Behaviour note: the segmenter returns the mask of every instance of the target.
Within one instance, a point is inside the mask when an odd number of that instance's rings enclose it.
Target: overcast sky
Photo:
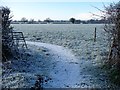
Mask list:
[[[27,19],[44,20],[47,18],[49,18],[55,20],[67,20],[72,17],[77,18],[75,19],[85,20],[98,18],[99,17],[95,17],[90,13],[99,14],[100,14],[99,9],[98,11],[95,7],[99,8],[103,10],[104,8],[104,3],[107,6],[114,1],[114,2],[118,2],[120,0],[43,0],[45,1],[41,0],[0,0],[0,6],[8,6],[12,12],[12,15],[14,15],[13,20],[19,20],[23,17],[26,17]]]

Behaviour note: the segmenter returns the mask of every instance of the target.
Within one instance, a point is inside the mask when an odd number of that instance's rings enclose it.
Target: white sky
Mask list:
[[[49,18],[55,20],[67,20],[71,18],[71,17],[82,20],[85,20],[99,18],[97,17],[93,17],[93,16],[90,12],[94,13],[95,14],[100,15],[99,9],[98,11],[96,8],[93,7],[96,7],[103,10],[104,9],[103,2],[107,7],[111,2],[112,4],[113,0],[0,0],[1,1],[3,2],[0,2],[0,6],[5,6],[9,7],[12,12],[13,16],[14,14],[13,20],[19,20],[23,17],[26,17],[27,19],[44,20],[47,18]],[[118,0],[114,0],[114,2],[120,1]]]

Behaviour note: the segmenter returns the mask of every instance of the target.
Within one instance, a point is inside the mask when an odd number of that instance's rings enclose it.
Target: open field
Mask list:
[[[76,55],[82,58],[91,59],[96,59],[100,58],[99,56],[103,55],[104,57],[104,52],[108,51],[108,46],[106,40],[107,39],[105,35],[106,35],[103,29],[104,25],[100,24],[45,24],[41,25],[37,24],[15,24],[17,25],[13,24],[14,28],[16,31],[22,31],[24,34],[26,38],[26,40],[41,42],[54,44],[66,47],[72,50],[75,54]],[[95,26],[97,29],[97,38],[96,42],[93,41],[94,37],[94,30]]]
[[[20,60],[11,60],[11,62],[7,62],[3,64],[3,87],[10,87],[14,88],[19,87],[19,88],[23,87],[26,88],[33,87],[36,81],[37,77],[42,75],[45,81],[43,84],[44,89],[45,88],[97,88],[112,88],[116,87],[116,86],[110,83],[105,71],[102,68],[103,63],[105,60],[109,50],[106,34],[103,29],[103,25],[85,24],[87,25],[81,24],[68,24],[64,25],[60,24],[47,24],[43,25],[35,24],[13,24],[15,31],[21,31],[23,32],[27,42],[28,46],[29,49],[27,50],[28,56],[23,56],[27,58],[27,60],[24,58]],[[95,26],[97,29],[97,37],[96,42],[93,41],[94,37],[94,32]]]

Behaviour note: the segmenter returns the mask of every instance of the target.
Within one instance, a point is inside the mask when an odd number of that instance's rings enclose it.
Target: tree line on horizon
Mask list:
[[[22,20],[14,20],[10,23],[15,24],[48,24],[49,23],[58,24],[56,23],[61,24],[59,23],[63,24],[62,23],[66,24],[64,23],[69,24],[102,24],[106,22],[106,20],[102,19],[99,20],[97,19],[83,20],[72,18],[71,18],[68,20],[53,20],[49,18],[46,18],[46,19],[42,21],[40,20],[36,20],[32,19],[28,20],[28,19],[24,17],[22,18],[20,19]]]

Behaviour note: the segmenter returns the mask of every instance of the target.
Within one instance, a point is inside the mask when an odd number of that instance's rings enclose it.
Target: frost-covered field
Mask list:
[[[107,41],[106,35],[103,29],[103,25],[85,24],[87,25],[79,24],[78,25],[72,24],[47,24],[43,25],[35,24],[34,25],[30,24],[16,24],[12,25],[14,26],[15,31],[22,31],[24,34],[26,38],[29,50],[27,50],[28,56],[27,60],[16,60],[9,62],[4,63],[3,66],[3,87],[10,87],[14,88],[19,87],[19,88],[26,87],[33,87],[37,78],[37,76],[42,75],[44,79],[43,87],[46,88],[77,88],[103,88],[114,87],[114,85],[110,83],[105,73],[101,68],[101,66],[104,61],[106,56],[109,49],[108,45],[106,39]],[[95,26],[97,29],[97,38],[95,43],[93,40],[94,34],[94,30]]]
[[[104,52],[108,51],[108,49],[104,30],[103,29],[104,25],[100,24],[50,24],[38,25],[40,24],[32,25],[28,25],[22,24],[24,25],[13,25],[15,30],[18,31],[22,31],[24,34],[26,38],[26,40],[41,42],[54,44],[66,47],[72,50],[76,55],[81,57],[82,58],[97,59],[99,55],[100,54]],[[97,42],[94,43],[93,41],[94,35],[94,30],[95,26],[97,29]],[[98,54],[96,55],[94,57],[94,54]],[[96,51],[95,53],[93,52]],[[102,55],[104,55],[103,53]],[[87,56],[89,57],[86,57]]]

